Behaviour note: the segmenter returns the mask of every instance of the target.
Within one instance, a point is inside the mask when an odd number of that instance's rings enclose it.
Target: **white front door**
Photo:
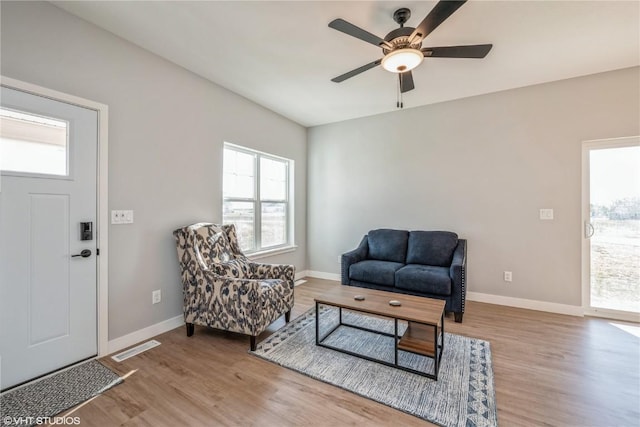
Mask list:
[[[96,257],[97,155],[98,117],[96,111],[2,86],[0,101],[0,388],[5,389],[90,357],[97,355],[97,266]]]

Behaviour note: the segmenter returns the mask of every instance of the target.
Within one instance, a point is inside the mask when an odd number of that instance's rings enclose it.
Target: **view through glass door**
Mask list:
[[[588,289],[585,289],[586,311],[595,314],[618,317],[623,314],[631,315],[640,313],[640,137],[603,141],[585,142],[585,158],[588,177],[585,205],[588,212],[584,232],[588,247]]]

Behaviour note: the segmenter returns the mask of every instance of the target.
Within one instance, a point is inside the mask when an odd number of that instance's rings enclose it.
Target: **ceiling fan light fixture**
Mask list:
[[[382,67],[386,70],[395,73],[403,73],[411,70],[417,67],[424,60],[424,55],[420,50],[411,48],[402,48],[389,52],[382,60]]]

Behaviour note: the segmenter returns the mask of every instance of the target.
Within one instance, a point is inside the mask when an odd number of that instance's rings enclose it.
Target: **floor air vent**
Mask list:
[[[139,354],[150,349],[160,345],[161,343],[155,340],[151,340],[132,348],[113,356],[112,355],[112,359],[118,362],[122,362],[122,361]]]
[[[303,279],[300,279],[294,282],[294,286],[298,286],[307,282],[307,281]]]

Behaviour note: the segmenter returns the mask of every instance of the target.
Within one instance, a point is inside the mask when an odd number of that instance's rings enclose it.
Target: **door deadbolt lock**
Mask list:
[[[92,222],[80,222],[80,240],[83,241],[93,240],[93,226]]]

